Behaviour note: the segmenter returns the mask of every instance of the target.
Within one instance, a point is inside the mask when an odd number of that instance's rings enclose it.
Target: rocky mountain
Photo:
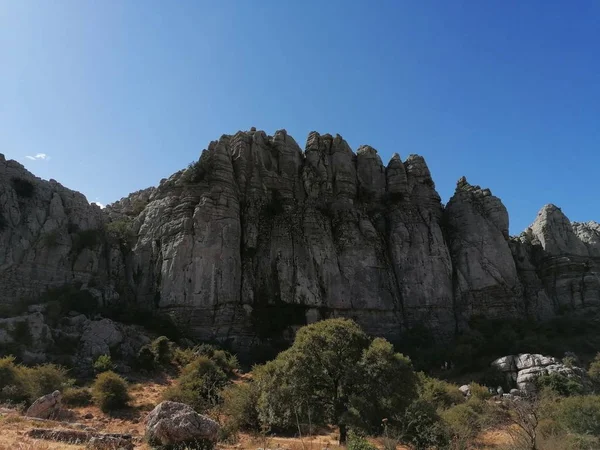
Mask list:
[[[289,337],[297,326],[327,317],[348,316],[359,322],[367,332],[396,340],[413,327],[425,325],[443,339],[466,327],[471,316],[548,318],[561,311],[597,307],[600,303],[600,225],[594,222],[572,224],[556,206],[544,205],[533,224],[518,237],[509,237],[508,214],[500,199],[461,178],[448,204],[443,206],[424,158],[413,154],[403,160],[396,153],[385,167],[375,149],[364,145],[354,153],[340,135],[309,133],[304,152],[283,129],[270,136],[254,129],[212,141],[196,163],[160,182],[158,187],[139,191],[102,210],[55,181],[39,180],[16,162],[0,157],[0,306],[41,295],[49,288],[75,283],[104,303],[133,302],[168,315],[198,339],[226,339],[241,349],[271,337]]]

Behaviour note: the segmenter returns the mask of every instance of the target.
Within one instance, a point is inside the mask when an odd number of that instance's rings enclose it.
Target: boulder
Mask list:
[[[490,364],[495,368],[503,372],[512,372],[516,370],[515,356],[509,355],[504,357],[498,358]]]
[[[542,367],[550,365],[559,363],[558,359],[551,357],[547,357],[540,354],[519,354],[515,359],[516,368],[519,370],[528,369],[528,368],[541,366]]]
[[[146,429],[146,439],[153,445],[161,445],[165,446],[176,445],[201,441],[207,441],[214,444],[216,442],[219,429],[218,423],[207,417],[196,413],[190,406],[180,403],[168,401],[164,401],[155,407],[148,415]]]
[[[460,392],[465,396],[467,396],[467,397],[471,395],[471,390],[469,385],[463,385],[459,387]]]
[[[85,323],[81,341],[83,354],[94,359],[101,355],[110,354],[110,349],[121,343],[123,339],[123,335],[119,329],[118,325],[110,319],[93,320]]]
[[[38,398],[28,409],[25,416],[43,419],[52,419],[57,418],[60,414],[62,406],[61,402],[62,398],[60,391],[55,391],[52,393]]]

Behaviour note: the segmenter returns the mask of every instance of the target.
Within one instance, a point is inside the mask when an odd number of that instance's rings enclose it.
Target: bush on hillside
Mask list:
[[[66,405],[71,406],[75,406],[79,407],[83,406],[87,406],[92,403],[93,398],[90,389],[84,388],[71,387],[64,390],[62,400]]]
[[[154,340],[151,344],[151,348],[154,354],[155,358],[157,364],[164,366],[170,365],[172,361],[173,357],[173,343],[165,336],[160,336]]]
[[[475,398],[471,398],[466,402],[452,407],[440,413],[443,422],[449,431],[452,441],[460,448],[466,448],[481,431],[488,426],[498,423],[500,412],[493,404]]]
[[[74,381],[68,377],[68,370],[63,367],[53,364],[43,364],[38,366],[23,368],[27,380],[29,395],[29,399],[32,403],[40,397],[51,393],[57,390],[63,391],[66,388],[72,385]]]
[[[432,448],[445,448],[449,441],[449,433],[437,412],[434,405],[422,399],[416,399],[406,410],[402,419],[398,421],[399,427],[395,432],[399,437],[400,442],[408,445],[417,450],[424,450]],[[386,424],[384,434],[388,437],[388,428]]]
[[[419,384],[419,397],[425,401],[431,403],[437,408],[446,409],[454,405],[460,404],[465,401],[465,397],[460,391],[458,386],[439,379],[427,376],[422,372],[418,372]]]
[[[109,371],[101,373],[97,376],[92,386],[92,394],[95,404],[104,412],[110,412],[124,408],[128,405],[129,399],[128,387],[126,381],[114,372]]]
[[[190,405],[198,412],[203,413],[208,409],[217,405],[220,401],[220,393],[224,387],[228,384],[229,380],[224,371],[212,360],[204,356],[200,356],[183,368],[181,376],[177,380],[175,385],[166,390],[164,394],[164,400],[169,400],[184,403]]]
[[[596,389],[600,389],[600,353],[597,353],[595,357],[592,362],[591,362],[587,373],[590,379],[594,384]]]
[[[574,396],[584,394],[584,386],[576,380],[557,373],[552,373],[550,374],[539,376],[535,381],[535,382],[539,390],[547,389],[552,391],[561,396]]]
[[[173,362],[178,366],[183,367],[189,364],[198,356],[193,349],[189,348],[184,349],[177,347],[173,353]]]
[[[156,356],[150,344],[142,346],[138,352],[136,360],[136,365],[140,370],[149,371],[149,372],[155,370],[157,366],[156,361]]]
[[[10,357],[0,358],[0,401],[15,403],[19,403],[23,402],[32,403],[40,397],[58,390],[62,391],[73,384],[73,380],[68,378],[68,371],[63,367],[52,364],[47,364],[30,367],[23,366],[16,364],[14,357]]]
[[[600,437],[600,396],[594,395],[588,396],[574,396],[562,399],[559,402],[556,411],[556,416],[559,422],[572,432],[580,434],[589,435]]]
[[[251,431],[260,429],[260,422],[258,414],[257,405],[260,393],[255,383],[250,382],[241,384],[232,384],[228,386],[222,391],[221,396],[223,400],[221,411],[227,418],[227,423],[230,429],[235,431],[240,430]]]
[[[469,386],[470,387],[471,397],[478,400],[485,400],[489,399],[492,395],[486,387],[481,385],[477,383],[472,382]]]
[[[0,402],[15,403],[20,403],[28,400],[28,388],[25,373],[22,367],[15,364],[15,359],[11,356],[0,358]]]
[[[221,369],[229,375],[232,375],[235,371],[239,369],[239,364],[238,360],[236,356],[226,351],[222,350],[216,350],[213,354],[211,358]]]
[[[347,442],[347,450],[377,450],[377,448],[369,442],[363,434],[358,432],[354,430],[350,430]]]
[[[115,366],[110,355],[100,355],[96,360],[93,365],[94,370],[96,373],[100,373],[114,370]]]

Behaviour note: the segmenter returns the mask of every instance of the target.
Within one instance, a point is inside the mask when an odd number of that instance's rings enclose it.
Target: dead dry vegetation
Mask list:
[[[583,391],[571,381],[555,377],[542,382],[539,395],[523,400],[493,396],[487,388],[472,382],[468,398],[460,392],[457,385],[415,371],[409,358],[399,354],[386,340],[369,338],[353,321],[333,319],[308,326],[300,330],[292,347],[266,363],[243,373],[234,355],[211,345],[181,348],[162,336],[141,351],[134,372],[118,375],[108,354],[94,363],[96,379],[70,380],[68,371],[57,366],[24,367],[11,358],[0,358],[0,400],[5,406],[0,411],[0,449],[85,449],[85,443],[59,442],[31,437],[31,429],[61,430],[74,433],[114,433],[130,435],[136,448],[151,450],[144,438],[147,414],[161,401],[170,400],[188,404],[201,414],[209,416],[221,425],[217,447],[224,449],[265,449],[316,450],[345,448],[352,450],[496,449],[503,450],[600,450],[600,397]],[[70,412],[62,421],[33,419],[24,415],[25,408],[38,397],[57,389],[62,390],[64,407]],[[590,364],[589,374],[595,388],[600,380],[600,357]]]

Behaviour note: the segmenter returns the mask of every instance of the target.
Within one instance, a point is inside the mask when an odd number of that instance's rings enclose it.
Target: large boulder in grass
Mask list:
[[[37,399],[28,409],[25,416],[43,419],[55,419],[59,417],[62,407],[62,394],[57,390],[50,394],[48,394]]]
[[[208,417],[198,414],[188,405],[181,403],[165,401],[155,407],[148,415],[146,427],[146,438],[151,445],[171,446],[192,443],[205,442],[213,446],[216,442],[219,429],[218,423]]]

